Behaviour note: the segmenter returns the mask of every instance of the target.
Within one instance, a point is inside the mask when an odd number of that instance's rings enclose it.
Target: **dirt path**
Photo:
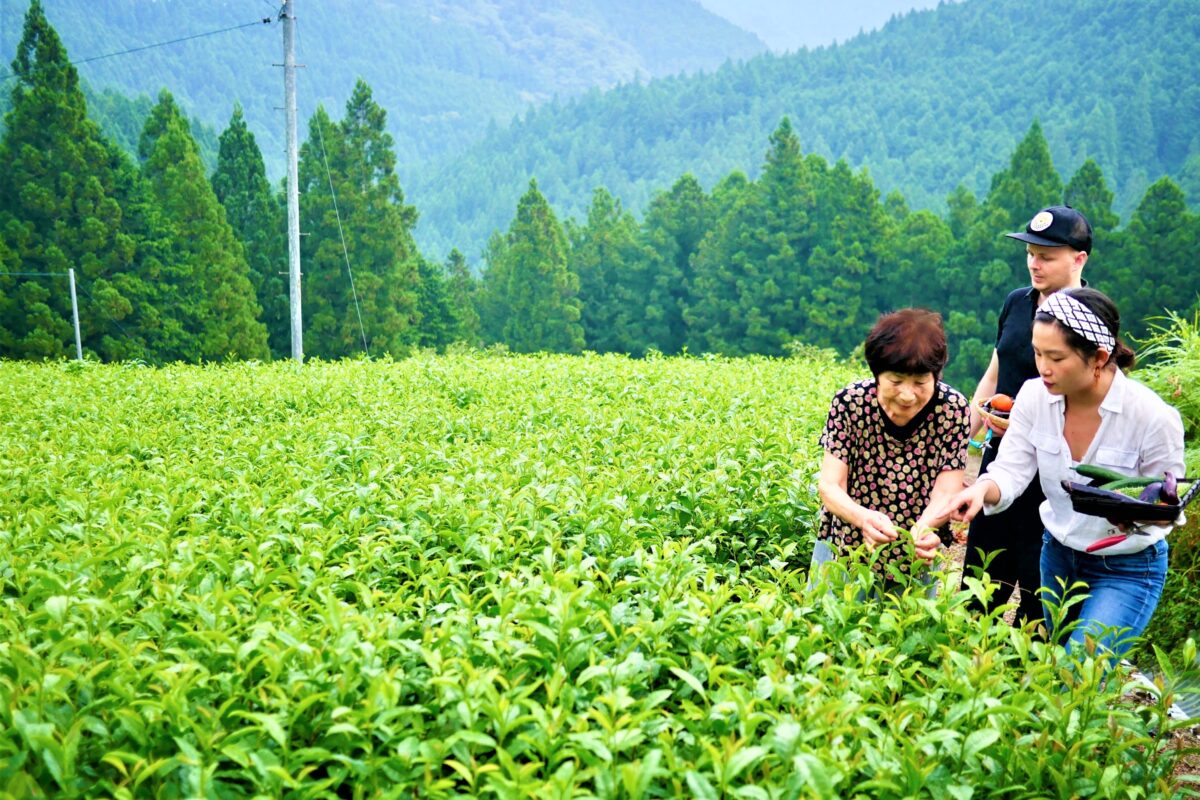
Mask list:
[[[956,590],[959,583],[967,547],[963,544],[955,544],[948,548],[947,556],[950,566],[947,583]],[[1004,617],[1005,621],[1012,625],[1016,611],[1015,606],[1018,602],[1018,590],[1015,588],[1006,602],[1014,606],[1005,613]]]

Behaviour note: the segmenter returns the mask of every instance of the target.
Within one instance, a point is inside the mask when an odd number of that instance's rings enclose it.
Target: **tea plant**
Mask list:
[[[0,364],[0,791],[11,797],[852,797],[1144,797],[1169,795],[1172,755],[1152,733],[1168,726],[1163,708],[1122,705],[1118,680],[1103,681],[1102,661],[1074,661],[998,621],[971,616],[962,593],[927,599],[919,587],[875,603],[855,600],[873,581],[861,564],[810,587],[805,574],[817,501],[811,486],[819,433],[832,392],[855,376],[838,364],[759,360],[459,356],[401,361],[148,368]]]
[[[1187,318],[1172,314],[1153,327],[1147,339],[1139,343],[1139,356],[1149,363],[1134,372],[1134,377],[1146,383],[1180,411],[1189,439],[1187,472],[1190,477],[1200,474],[1200,455],[1195,438],[1200,429],[1200,315]],[[1188,637],[1200,638],[1200,625],[1196,609],[1200,607],[1200,506],[1192,505],[1187,524],[1173,531],[1169,539],[1170,567],[1160,604],[1147,630],[1147,639],[1176,655]]]

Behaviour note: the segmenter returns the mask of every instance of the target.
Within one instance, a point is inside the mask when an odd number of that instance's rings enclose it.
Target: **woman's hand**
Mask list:
[[[818,492],[826,509],[842,520],[862,530],[864,543],[871,549],[895,540],[897,533],[891,520],[886,514],[868,508],[857,503],[847,492],[849,469],[847,465],[831,453],[826,450],[818,479]]]
[[[896,540],[898,535],[890,518],[881,512],[866,508],[862,508],[853,523],[862,530],[864,542],[871,551],[876,547]]]
[[[932,519],[927,519],[928,524],[939,526],[949,521],[970,522],[982,509],[986,502],[997,502],[1000,495],[995,484],[989,480],[982,480],[960,491],[949,498],[937,509],[932,512]]]
[[[948,517],[937,518],[938,511],[948,505],[951,498],[958,494],[964,487],[965,469],[942,471],[935,481],[926,507],[912,529],[913,536],[919,557],[930,562],[942,539],[935,531],[946,524]]]
[[[916,556],[926,564],[931,564],[940,548],[941,539],[936,530],[927,527],[919,523],[913,527],[912,532]]]

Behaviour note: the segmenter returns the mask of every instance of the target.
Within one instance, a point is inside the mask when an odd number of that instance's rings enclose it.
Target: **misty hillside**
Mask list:
[[[529,178],[535,176],[549,200],[563,214],[581,217],[595,187],[604,186],[635,211],[687,171],[709,186],[734,169],[756,174],[771,131],[788,115],[805,150],[866,168],[882,191],[900,190],[913,207],[943,209],[946,195],[961,183],[979,195],[1035,118],[1041,122],[1057,167],[1069,176],[1087,157],[1095,158],[1117,194],[1116,209],[1125,217],[1151,182],[1163,174],[1200,176],[1200,88],[1194,79],[1200,58],[1200,5],[1190,0],[1152,0],[1139,4],[1098,0],[1066,0],[1030,26],[1028,4],[1019,0],[969,0],[895,18],[882,29],[839,46],[785,55],[766,55],[696,77],[663,79],[543,105],[454,159],[400,177],[422,215],[419,237],[434,254],[456,245],[475,258],[490,232],[506,225]]]
[[[636,79],[716,68],[728,59],[742,59],[766,50],[761,41],[690,0],[583,0],[566,4],[512,0],[299,0],[297,60],[307,65],[297,81],[301,118],[306,121],[320,102],[336,114],[344,106],[357,78],[364,77],[387,112],[401,166],[455,152],[483,135],[492,121],[503,124],[532,104]],[[237,26],[247,27],[80,65],[80,75],[97,92],[112,88],[134,98],[167,88],[190,114],[219,131],[228,123],[235,101],[241,103],[273,175],[283,173],[282,72],[282,33],[278,24],[261,24],[261,18],[273,19],[281,4],[273,0],[208,0],[199,3],[180,0],[46,0],[43,5],[74,61]],[[19,37],[28,0],[0,0],[0,55],[6,71]],[[137,133],[105,127],[116,140],[136,139]],[[0,106],[7,107],[6,89]]]
[[[705,7],[764,40],[775,51],[785,51],[812,48],[846,40],[862,32],[876,29],[886,23],[893,15],[902,14],[916,8],[930,8],[938,5],[939,0],[840,0],[836,4],[823,0],[756,0],[750,3],[743,0],[699,0]]]

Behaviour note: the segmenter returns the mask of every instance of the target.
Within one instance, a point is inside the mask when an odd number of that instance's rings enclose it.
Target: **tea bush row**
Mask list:
[[[1151,733],[1166,726],[1162,707],[1128,707],[1094,662],[1076,663],[998,622],[972,618],[961,593],[860,603],[870,573],[858,568],[827,587],[806,586],[819,432],[830,395],[852,375],[833,361],[457,356],[403,361],[148,368],[0,364],[0,791],[11,797],[836,797],[1152,797],[1171,793],[1172,754]]]

